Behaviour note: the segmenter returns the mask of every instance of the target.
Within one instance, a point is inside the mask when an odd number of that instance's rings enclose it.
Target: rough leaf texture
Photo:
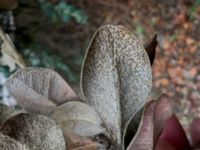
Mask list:
[[[84,65],[82,69],[82,90],[85,97],[85,102],[91,105],[99,114],[103,120],[108,134],[112,140],[116,142],[115,145],[120,145],[122,140],[122,135],[125,127],[127,123],[131,116],[137,112],[140,108],[144,106],[151,89],[152,76],[150,62],[147,54],[144,48],[141,43],[135,35],[122,26],[117,26],[107,25],[100,28],[95,34],[88,49],[85,59]]]
[[[2,65],[3,64],[6,64],[12,67],[15,64],[13,63],[17,63],[21,68],[22,66],[22,68],[26,66],[26,65],[21,56],[16,50],[13,43],[12,42],[9,36],[3,32],[3,31],[0,27],[0,53],[4,54],[3,55],[3,60],[1,60]],[[5,0],[3,1],[7,2]]]
[[[51,114],[51,117],[59,123],[64,132],[66,136],[69,134],[74,134],[82,136],[92,136],[97,135],[103,132],[104,132],[104,130],[101,126],[102,122],[101,120],[95,111],[89,106],[81,102],[69,102],[64,104],[59,107],[57,107],[55,111]]]
[[[66,145],[63,133],[60,128],[56,125],[55,121],[52,120],[46,117],[41,115],[29,114],[21,113],[7,120],[0,128],[0,132],[14,139],[22,144],[27,146],[30,150],[66,150]]]
[[[3,150],[28,150],[26,146],[9,137],[5,135],[4,136],[1,132],[0,135],[0,149]]]
[[[6,106],[7,105],[1,104],[0,105],[0,125],[5,121],[11,117],[17,114],[24,112],[23,110],[18,110],[14,108]]]
[[[14,74],[10,78],[6,83],[6,86],[10,93],[17,101],[22,107],[30,112],[46,114],[49,114],[56,106],[65,103],[63,102],[74,100],[78,98],[74,92],[64,80],[62,77],[55,72],[49,69],[39,68],[27,68],[25,69],[21,69]]]
[[[172,116],[173,112],[173,108],[167,96],[166,95],[162,95],[157,101],[152,101],[148,103],[144,110],[144,111],[140,124],[139,128],[136,133],[130,144],[127,149],[128,150],[154,150],[158,140],[163,130],[165,122]]]

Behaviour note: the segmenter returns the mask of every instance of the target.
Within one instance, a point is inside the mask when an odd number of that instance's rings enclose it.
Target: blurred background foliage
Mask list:
[[[55,22],[61,21],[65,23],[69,22],[72,17],[76,20],[77,23],[83,24],[87,22],[87,16],[82,10],[78,9],[75,8],[75,6],[70,4],[63,0],[61,0],[56,3],[49,2],[48,0],[39,0],[42,11],[49,17],[50,17],[51,20]]]
[[[195,0],[195,1],[191,9],[191,13],[195,13],[198,9],[198,8],[200,5],[200,0]]]
[[[15,24],[15,28],[10,33],[4,25],[0,15],[0,21],[8,33],[14,34],[13,39],[18,50],[23,56],[29,66],[37,66],[51,68],[56,70],[73,86],[75,90],[79,91],[79,80],[81,67],[85,51],[94,32],[101,26],[105,24],[123,25],[136,34],[144,43],[153,36],[154,33],[158,33],[158,46],[156,60],[153,66],[153,80],[152,97],[157,97],[160,93],[167,92],[176,105],[176,112],[186,130],[188,125],[194,117],[200,117],[200,39],[200,0],[110,0],[22,0],[18,0],[18,8],[16,5],[9,8],[17,7],[12,12]],[[5,65],[0,70],[6,72],[9,76],[10,70]],[[8,12],[3,8],[1,14]]]
[[[55,69],[62,72],[65,77],[71,82],[77,84],[79,77],[74,70],[70,69],[69,64],[79,65],[80,66],[83,60],[83,56],[79,54],[73,56],[68,58],[68,64],[64,60],[63,53],[65,48],[63,46],[63,52],[61,53],[56,52],[57,48],[55,47],[57,46],[56,42],[48,42],[49,38],[48,35],[55,31],[53,29],[57,30],[64,26],[71,21],[74,21],[75,24],[83,25],[87,23],[88,16],[86,15],[84,11],[79,8],[76,8],[73,4],[69,4],[67,1],[61,0],[56,1],[42,0],[38,0],[38,2],[36,1],[29,2],[25,1],[20,2],[22,8],[15,12],[19,15],[19,19],[23,19],[27,19],[24,24],[20,24],[17,31],[18,33],[24,30],[21,34],[16,34],[20,36],[19,40],[20,41],[16,40],[17,45],[21,51],[27,61],[27,63],[31,66],[45,67]],[[37,10],[38,12],[34,18],[28,18],[36,13]],[[43,36],[44,39],[41,39],[40,35]],[[44,43],[45,38],[48,41]],[[45,33],[41,32],[42,29]],[[22,18],[21,15],[25,15]],[[48,31],[45,30],[48,29]],[[59,36],[58,39],[59,41]]]

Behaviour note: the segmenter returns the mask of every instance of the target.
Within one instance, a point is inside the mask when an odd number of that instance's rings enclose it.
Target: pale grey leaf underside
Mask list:
[[[81,84],[83,94],[85,97],[85,102],[93,107],[99,114],[103,120],[108,133],[113,141],[116,141],[116,144],[120,144],[122,139],[124,130],[128,121],[132,115],[136,113],[139,109],[143,107],[149,95],[151,88],[152,76],[150,62],[147,54],[143,46],[136,36],[132,33],[122,26],[117,26],[107,25],[100,28],[95,34],[93,38],[87,51],[83,67],[82,69]]]

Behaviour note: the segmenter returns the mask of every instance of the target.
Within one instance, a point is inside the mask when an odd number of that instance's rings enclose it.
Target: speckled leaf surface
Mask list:
[[[68,102],[56,108],[56,109],[51,115],[52,118],[58,122],[63,130],[65,135],[67,136],[69,134],[73,134],[81,136],[92,136],[97,135],[103,132],[104,132],[104,130],[101,126],[102,122],[95,110],[93,109],[89,106],[81,102],[71,101],[73,102]]]
[[[56,123],[56,122],[49,118],[41,115],[31,114],[26,113],[23,113],[16,115],[7,120],[4,124],[1,125],[0,130],[1,133],[8,136],[13,139],[14,139],[22,144],[27,146],[30,150],[59,150],[66,150],[66,145],[63,133],[59,126]]]
[[[93,38],[87,51],[83,67],[82,69],[81,84],[83,94],[85,97],[85,102],[91,105],[100,115],[103,120],[109,136],[114,141],[116,145],[120,145],[122,141],[122,135],[125,127],[128,121],[134,113],[136,113],[140,108],[144,106],[151,89],[152,76],[150,62],[147,54],[144,48],[141,43],[135,35],[122,26],[117,26],[107,25],[100,28],[95,34]]]
[[[14,139],[13,139],[8,136],[4,135],[5,134],[0,133],[0,148],[3,150],[30,150],[25,146],[27,145],[24,145]]]
[[[23,108],[30,112],[46,114],[49,114],[55,107],[64,103],[67,101],[69,101],[77,99],[77,97],[75,93],[74,92],[59,74],[56,73],[56,72],[49,69],[41,68],[33,68],[29,67],[31,68],[20,69],[9,78],[6,83],[6,86],[9,92],[17,101]]]
[[[2,59],[1,61],[0,59],[0,63],[5,64],[11,67],[12,70],[13,68],[15,64],[15,63],[19,65],[20,67],[24,68],[26,65],[24,61],[21,56],[16,50],[13,43],[10,38],[9,35],[7,35],[0,27],[0,54],[1,52],[3,56]]]
[[[145,106],[143,114],[141,120],[140,124],[136,133],[134,133],[133,138],[127,149],[128,150],[154,150],[160,136],[164,128],[164,126],[168,118],[169,119],[173,114],[173,109],[172,104],[166,95],[162,95],[162,96],[157,99],[159,100],[155,100],[150,102]],[[131,126],[127,127],[129,128],[133,127]]]
[[[11,117],[17,114],[24,112],[23,110],[15,109],[14,107],[10,107],[6,105],[0,103],[0,125],[5,121]]]

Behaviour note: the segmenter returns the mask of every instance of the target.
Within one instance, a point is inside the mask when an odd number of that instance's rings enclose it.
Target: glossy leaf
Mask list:
[[[164,126],[164,128],[161,135],[160,136],[157,145],[156,150],[160,150],[161,147],[161,150],[163,146],[161,145],[160,147],[160,143],[166,142],[177,150],[191,150],[191,147],[184,130],[180,123],[178,119],[174,114],[173,116],[172,116],[166,120],[166,122]],[[169,150],[171,150],[170,148]]]
[[[195,149],[196,148],[200,148],[200,119],[199,118],[195,118],[197,119],[194,119],[191,125],[190,132],[191,130],[192,145],[194,148]]]
[[[158,100],[152,101],[148,103],[145,107],[141,121],[137,131],[133,136],[133,138],[127,149],[128,150],[142,150],[140,149],[149,150],[154,150],[160,136],[164,128],[166,121],[171,117],[173,113],[173,109],[172,105],[170,101],[166,95],[162,95]]]

